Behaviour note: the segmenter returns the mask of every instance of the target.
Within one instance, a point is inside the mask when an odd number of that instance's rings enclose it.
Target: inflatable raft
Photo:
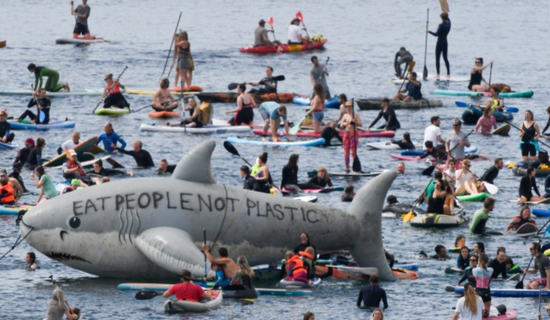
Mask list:
[[[466,125],[475,125],[479,119],[483,114],[483,111],[479,108],[474,106],[470,106],[464,111],[462,115],[462,119]],[[496,111],[492,114],[497,122],[507,122],[513,120],[513,116],[512,113],[506,111],[504,112]]]
[[[390,138],[395,136],[395,131],[367,131],[357,130],[356,132],[359,138],[385,137],[390,137]],[[313,131],[299,131],[294,135],[298,137],[302,137],[319,138],[321,134]],[[253,133],[257,135],[263,135],[263,129],[253,129]],[[286,135],[285,129],[279,129],[277,133],[278,136],[282,136]],[[339,131],[340,136],[344,136],[346,131]],[[268,130],[267,135],[270,136],[271,134],[271,130]]]
[[[200,128],[191,127],[175,126],[152,125],[146,124],[140,124],[140,131],[155,132],[187,133],[192,134],[210,134],[241,133],[249,133],[251,129],[247,126],[238,126],[220,125],[222,126],[212,125],[204,126]]]
[[[482,192],[475,195],[464,195],[455,197],[460,201],[465,202],[481,201],[484,201],[485,199],[490,197],[487,193],[483,192]]]
[[[222,103],[232,103],[236,102],[239,95],[237,92],[202,92],[195,95],[201,102]],[[295,94],[291,93],[275,93],[259,95],[248,94],[254,98],[256,102],[272,101],[276,101],[280,103],[289,103],[293,101]]]
[[[415,227],[430,228],[447,228],[456,227],[461,225],[470,219],[461,214],[452,215],[436,214],[431,214],[418,215],[412,219],[410,221],[411,226]]]
[[[300,141],[294,141],[290,142],[284,141],[275,142],[271,141],[253,140],[246,139],[235,137],[228,137],[227,140],[232,143],[236,143],[256,145],[279,146],[320,146],[324,144],[326,139],[320,138],[312,140]]]
[[[442,107],[443,105],[442,100],[427,99],[420,99],[422,100],[410,101],[390,101],[390,106],[396,109],[416,109],[431,108]],[[382,99],[357,99],[356,101],[358,106],[360,110],[381,110]]]
[[[312,288],[316,287],[321,284],[322,280],[318,278],[314,278],[311,285],[308,283],[300,281],[288,281],[284,279],[282,279],[279,283],[279,287],[287,289],[297,289]]]
[[[195,302],[191,301],[177,300],[167,300],[164,304],[164,308],[166,312],[204,312],[217,307],[222,303],[223,299],[223,294],[218,291],[213,291],[212,293],[213,299],[206,301]]]
[[[318,49],[322,49],[328,40],[329,39],[324,39],[318,42],[313,42],[305,44],[282,44],[278,46],[249,46],[240,48],[240,52],[245,53],[263,54],[272,53],[286,53],[291,52],[306,51]]]
[[[14,120],[13,122],[9,121],[12,130],[42,130],[59,129],[63,129],[74,128],[76,124],[74,121],[53,121],[47,124],[40,124],[20,123]]]
[[[461,91],[441,89],[434,90],[434,94],[438,95],[459,96],[479,97],[484,96],[488,97],[491,94],[488,92],[481,92],[465,91]],[[534,92],[532,91],[521,91],[519,92],[514,92],[500,93],[498,97],[507,98],[529,98],[533,96]]]

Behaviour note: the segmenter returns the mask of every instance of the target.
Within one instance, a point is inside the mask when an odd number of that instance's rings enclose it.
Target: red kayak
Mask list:
[[[359,138],[382,137],[394,137],[395,133],[394,131],[364,131],[358,130],[357,133]],[[300,137],[312,137],[319,138],[321,133],[316,133],[312,131],[301,131],[297,132],[295,136]],[[263,135],[263,129],[255,129],[252,133],[259,135]],[[278,132],[278,136],[282,136],[286,134],[283,128]],[[340,136],[344,137],[345,131],[339,131]],[[267,135],[271,135],[271,131],[269,129]]]
[[[279,46],[249,46],[240,48],[240,52],[249,53],[261,54],[274,53],[283,53],[321,49],[323,48],[328,39],[324,39],[319,42],[315,42],[304,44],[293,44],[291,45],[287,44],[283,44]]]

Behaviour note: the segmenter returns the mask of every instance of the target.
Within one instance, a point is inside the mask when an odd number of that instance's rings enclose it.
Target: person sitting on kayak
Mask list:
[[[307,35],[302,35],[302,30],[306,30],[305,26],[304,28],[299,26],[300,22],[299,18],[295,17],[291,22],[289,27],[288,30],[288,43],[289,45],[296,44],[302,44],[311,42],[311,41]]]
[[[485,198],[483,208],[476,211],[473,216],[469,234],[470,236],[477,235],[481,235],[485,234],[486,228],[486,224],[489,218],[489,213],[493,211],[495,204],[495,200],[491,198]]]
[[[270,46],[281,45],[280,41],[275,40],[272,42],[270,41],[268,36],[268,32],[274,32],[274,30],[273,29],[269,30],[265,28],[265,25],[266,21],[262,19],[259,22],[259,26],[255,29],[254,34],[254,47],[261,46]]]
[[[535,177],[536,173],[536,169],[529,167],[526,172],[526,174],[520,181],[519,190],[519,194],[520,198],[518,199],[518,203],[523,204],[527,202],[535,202],[540,201],[546,199],[541,196],[537,186]],[[534,196],[532,191],[534,191],[538,196]]]
[[[163,174],[172,174],[175,169],[176,165],[169,165],[166,159],[162,159],[160,162],[159,167],[156,172],[160,175]]]
[[[415,146],[411,140],[410,135],[411,134],[407,132],[403,134],[403,136],[402,140],[398,141],[400,140],[391,139],[391,143],[393,144],[397,144],[400,148],[400,149],[407,150],[415,150]]]
[[[489,90],[490,94],[491,92],[491,97],[485,102],[483,106],[479,105],[476,105],[482,109],[490,108],[494,111],[500,111],[500,112],[504,111],[504,103],[503,99],[499,97],[500,90],[498,87],[492,86]]]
[[[441,178],[437,178],[433,181],[435,181],[435,187],[432,195],[428,197],[424,195],[424,200],[428,205],[427,212],[435,214],[444,214],[444,206],[445,200],[447,196],[447,193],[444,182]]]
[[[324,100],[325,93],[322,85],[318,83],[314,85],[314,90],[315,96],[311,102],[311,107],[309,111],[305,114],[313,117],[313,128],[315,133],[320,133],[321,131],[322,121],[324,117],[325,99]]]
[[[469,259],[470,255],[469,253],[469,249],[467,246],[463,246],[462,248],[461,246],[460,252],[457,258],[457,268],[464,270],[469,266]]]
[[[483,78],[482,73],[488,66],[492,66],[493,62],[492,61],[485,65],[483,65],[483,58],[475,58],[475,66],[472,68],[470,76],[470,81],[467,88],[471,91],[480,92],[485,92],[489,90],[489,83]],[[488,86],[481,85],[482,80]]]
[[[241,165],[240,172],[241,176],[244,180],[243,185],[243,189],[261,192],[261,189],[259,184],[255,178],[250,174],[250,169],[247,165],[243,165],[242,167]]]
[[[356,193],[354,190],[354,187],[351,185],[347,185],[344,190],[344,192],[341,198],[342,201],[345,202],[351,202],[353,199]]]
[[[398,79],[403,79],[405,73],[408,69],[409,65],[414,59],[411,53],[404,48],[406,47],[401,47],[397,53],[396,53],[394,61],[395,75]],[[405,63],[405,67],[403,71],[401,69],[401,65]]]
[[[32,124],[36,123],[37,124],[49,124],[49,114],[50,110],[51,102],[46,96],[46,91],[43,87],[40,91],[39,98],[36,98],[36,95],[33,91],[32,97],[27,106],[27,110],[19,116],[18,122],[22,122],[27,116],[31,119],[30,123]],[[37,106],[37,113],[35,114],[30,110],[28,110],[34,106]]]
[[[12,144],[11,143],[16,135],[10,131],[11,127],[9,122],[6,121],[8,116],[7,110],[5,108],[4,110],[0,110],[0,142],[8,144]]]
[[[102,159],[98,159],[93,165],[93,169],[86,173],[90,176],[100,177],[101,178],[107,176],[119,175],[126,174],[122,171],[114,169],[110,169],[104,168]]]
[[[311,284],[311,280],[308,279],[308,274],[307,270],[304,265],[304,262],[300,258],[300,256],[291,251],[287,251],[285,255],[284,261],[286,265],[286,276],[284,279],[287,281],[297,281]]]
[[[421,91],[422,83],[417,80],[417,76],[416,72],[411,72],[409,78],[409,83],[405,84],[405,88],[400,91],[393,99],[395,101],[409,101],[418,100],[422,99],[422,95]],[[402,94],[408,92],[407,96]]]
[[[423,159],[430,155],[431,156],[438,161],[443,161],[447,156],[445,152],[438,148],[434,147],[432,141],[427,140],[429,141],[426,141],[424,145],[425,145],[426,149],[424,153],[415,159],[419,160]]]
[[[396,116],[394,108],[390,106],[390,101],[386,96],[382,101],[381,105],[382,109],[377,116],[369,126],[370,130],[382,117],[386,120],[386,124],[379,127],[378,129],[382,129],[385,131],[394,131],[401,128],[400,124]]]
[[[182,282],[172,286],[166,291],[163,293],[163,297],[168,298],[172,296],[172,295],[176,295],[178,301],[182,300],[189,301],[198,302],[202,299],[209,300],[212,298],[211,289],[206,289],[206,290],[202,287],[193,283],[192,281],[194,277],[189,270],[183,269],[181,273],[181,278]]]
[[[43,76],[48,78],[44,86],[45,90],[52,92],[56,92],[62,89],[67,89],[65,90],[70,91],[70,87],[67,82],[58,84],[59,78],[59,73],[55,70],[51,69],[41,66],[37,66],[33,63],[30,63],[27,68],[29,72],[34,73],[35,75],[34,93],[38,95],[41,88],[42,90],[43,80]]]
[[[475,278],[472,273],[473,269],[477,267],[478,261],[478,257],[475,255],[471,255],[469,258],[469,265],[465,270],[465,272],[461,279],[457,282],[459,287],[464,281],[468,281],[468,283],[474,286],[475,286]]]
[[[335,138],[339,140],[341,144],[343,144],[343,140],[339,133],[336,129],[336,125],[335,123],[331,121],[327,121],[326,124],[321,133],[321,138],[325,138],[325,144],[322,146],[326,147],[331,146],[331,142],[332,138]]]
[[[522,161],[536,161],[537,159],[536,155],[539,148],[538,140],[542,135],[539,128],[538,124],[534,121],[534,117],[532,111],[526,109],[525,114],[524,122],[520,125],[520,131],[519,135],[521,138],[520,146],[522,154]]]
[[[361,118],[358,113],[353,112],[353,101],[347,101],[346,104],[347,113],[344,116],[340,125],[341,128],[344,128],[345,132],[343,142],[345,158],[345,168],[346,172],[349,172],[350,162],[350,152],[353,159],[355,159],[357,155],[358,135],[356,128],[362,126]]]
[[[209,250],[208,245],[203,241],[202,248],[208,260],[213,263],[220,265],[224,265],[223,271],[226,279],[231,282],[235,275],[237,271],[237,266],[234,261],[234,260],[228,257],[228,251],[224,246],[218,249],[219,258],[214,258],[211,254]]]
[[[465,158],[465,147],[470,147],[470,143],[468,139],[468,135],[463,131],[461,129],[462,123],[457,117],[453,121],[453,131],[450,132],[447,139],[445,143],[446,152],[459,161]]]
[[[498,128],[495,117],[493,115],[494,112],[492,108],[485,108],[483,112],[483,114],[478,120],[475,128],[475,132],[479,132],[487,134],[491,134],[492,130],[496,130]]]
[[[505,281],[508,277],[506,271],[506,262],[505,264],[506,256],[506,249],[503,247],[498,247],[497,251],[497,255],[495,259],[491,260],[488,265],[491,268],[493,268],[493,272],[491,276],[492,279],[497,279],[499,275],[500,274]]]
[[[254,117],[253,108],[257,107],[256,103],[253,97],[246,93],[246,86],[243,82],[237,86],[239,95],[237,98],[237,108],[225,112],[226,114],[235,113],[237,114],[229,120],[229,124],[234,126],[247,125],[252,125]]]
[[[73,39],[79,39],[79,35],[84,35],[83,39],[90,40],[96,39],[91,35],[89,30],[87,21],[91,12],[91,8],[87,4],[87,0],[82,0],[82,5],[78,5],[76,9],[73,10],[74,6],[74,1],[71,1],[71,15],[75,15],[76,24],[73,33]]]
[[[384,289],[380,288],[379,283],[379,275],[375,273],[370,276],[370,284],[363,286],[359,293],[358,299],[356,304],[358,308],[378,308],[380,305],[381,300],[384,306],[384,310],[388,308],[387,296]],[[363,303],[363,306],[360,304]]]
[[[287,110],[285,106],[272,101],[264,102],[260,105],[259,111],[264,121],[262,140],[267,142],[267,132],[269,127],[271,127],[271,133],[273,142],[277,142],[281,140],[277,136],[278,130],[280,125],[281,119],[283,120],[286,136],[287,141],[291,143],[290,137],[289,126],[287,118]]]
[[[163,78],[160,83],[159,88],[155,93],[153,97],[152,108],[156,111],[173,111],[178,107],[178,103],[171,94],[169,87],[170,83],[168,78]]]
[[[513,230],[517,230],[523,225],[529,223],[535,226],[536,228],[536,222],[531,216],[531,211],[529,207],[530,206],[524,205],[521,209],[519,215],[514,217],[510,222],[506,228],[505,231],[506,232]]]
[[[106,85],[101,96],[100,102],[104,101],[103,108],[110,108],[113,106],[120,108],[129,108],[130,105],[122,94],[120,90],[126,87],[120,83],[118,79],[113,80],[113,75],[114,74],[110,73],[105,76],[104,80],[106,83]]]
[[[114,153],[118,152],[116,148],[112,147],[113,143],[115,146],[120,141],[120,148],[123,149],[126,147],[126,143],[114,130],[111,123],[107,123],[104,127],[104,133],[101,134],[97,140],[96,145],[99,145],[100,142],[103,142],[104,149],[109,153]]]
[[[114,143],[110,146],[115,149],[119,152],[127,155],[131,155],[135,159],[136,163],[139,168],[145,168],[154,167],[155,165],[149,152],[143,149],[142,148],[142,143],[139,139],[133,142],[133,150],[131,151],[124,150],[123,148],[118,148]]]
[[[476,292],[481,296],[484,305],[483,316],[488,318],[491,304],[491,297],[490,286],[491,276],[493,272],[493,269],[487,267],[488,261],[488,256],[484,253],[479,256],[478,261],[478,265],[472,272],[476,282]]]
[[[324,167],[320,167],[317,171],[317,176],[313,177],[307,182],[308,188],[315,189],[332,189],[333,187],[329,174],[326,168]]]
[[[550,286],[550,262],[549,258],[545,255],[541,249],[541,245],[537,242],[530,243],[530,252],[533,257],[534,255],[535,265],[534,269],[526,269],[524,273],[535,274],[540,271],[540,278],[535,279],[531,281],[526,285],[525,289],[537,290],[541,285],[543,290],[549,290]]]
[[[265,72],[266,70],[266,77],[257,82],[248,82],[249,85],[254,86],[260,86],[259,90],[252,89],[248,92],[258,96],[264,94],[277,93],[277,87],[278,81],[274,79],[273,74],[273,69],[271,66],[267,66]]]

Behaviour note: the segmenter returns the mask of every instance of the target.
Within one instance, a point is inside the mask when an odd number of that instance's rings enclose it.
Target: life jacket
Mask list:
[[[5,195],[0,199],[0,203],[13,203],[15,200],[14,191],[12,185],[11,187],[11,183],[8,182],[5,186],[1,186],[0,188],[0,192],[5,191]]]
[[[313,256],[309,253],[304,251],[299,251],[299,255],[303,257],[310,259],[308,260],[313,260]]]
[[[113,86],[111,88],[111,86],[107,84],[106,86],[109,93],[109,94],[114,95],[112,94],[120,93],[120,88],[117,84],[113,82]]]
[[[289,275],[293,277],[294,277],[303,272],[307,272],[307,270],[305,269],[303,261],[301,260],[299,255],[296,255],[291,258],[290,258],[288,262],[289,270]]]
[[[68,164],[69,169],[73,169],[78,167],[76,163],[72,161],[67,161],[67,166]],[[79,168],[76,172],[77,172],[81,175],[84,176],[85,174],[83,170]]]

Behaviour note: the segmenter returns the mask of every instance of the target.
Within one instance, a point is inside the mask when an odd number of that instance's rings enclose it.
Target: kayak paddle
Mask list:
[[[296,16],[301,22],[305,30],[308,37],[309,39],[309,34],[307,30],[307,26],[306,28],[304,21],[303,20],[303,16],[301,12],[298,12],[297,11]]]
[[[231,83],[229,84],[228,85],[228,90],[233,90],[237,88],[239,84],[240,83]],[[283,81],[285,80],[285,76],[284,75],[281,75],[273,77],[273,80],[278,81]]]
[[[99,106],[104,100],[106,98],[109,96],[109,91],[107,91],[107,93],[106,97],[102,98],[98,103],[94,109],[93,108],[92,114],[94,114],[96,110]],[[128,67],[129,66],[125,66],[125,67],[118,77],[116,79],[113,84],[113,88],[116,82],[120,80],[121,77],[124,73]]]
[[[425,50],[424,61],[423,76],[423,80],[427,80],[428,76],[428,72],[426,64],[427,50],[427,45],[428,33],[426,33],[425,38]],[[427,10],[427,14],[426,29],[428,29],[429,17],[429,7]]]
[[[241,156],[236,148],[228,141],[224,141],[224,143],[223,144],[225,149],[230,153],[239,157],[246,163],[250,166],[252,167],[252,165],[245,159]]]
[[[353,172],[362,172],[362,167],[359,158],[357,154],[357,147],[358,141],[356,129],[356,125],[354,123],[353,128],[354,132],[354,136],[353,139],[356,139],[355,148],[355,156],[353,160],[352,168]],[[352,98],[352,119],[353,123],[355,121],[354,102],[354,98]]]
[[[275,43],[277,41],[275,35],[273,26],[274,22],[274,21],[273,17],[269,17],[268,19],[268,23],[271,27],[271,30],[273,34],[274,40]]]
[[[205,253],[204,254],[204,275],[205,281],[206,283],[207,271],[207,257]],[[203,228],[203,242],[206,243],[206,229]]]
[[[162,295],[162,293],[160,293],[153,291],[140,291],[136,293],[135,298],[138,300],[148,300],[160,295]]]
[[[414,212],[415,207],[420,203],[420,200],[427,189],[431,183],[432,183],[433,179],[431,179],[424,189],[421,195],[416,199],[410,212],[403,216],[403,222],[405,223],[409,221],[415,217],[416,215]]]
[[[490,72],[489,82],[488,84],[490,88],[491,85],[492,71],[493,67],[493,63],[491,63],[490,68]]]

